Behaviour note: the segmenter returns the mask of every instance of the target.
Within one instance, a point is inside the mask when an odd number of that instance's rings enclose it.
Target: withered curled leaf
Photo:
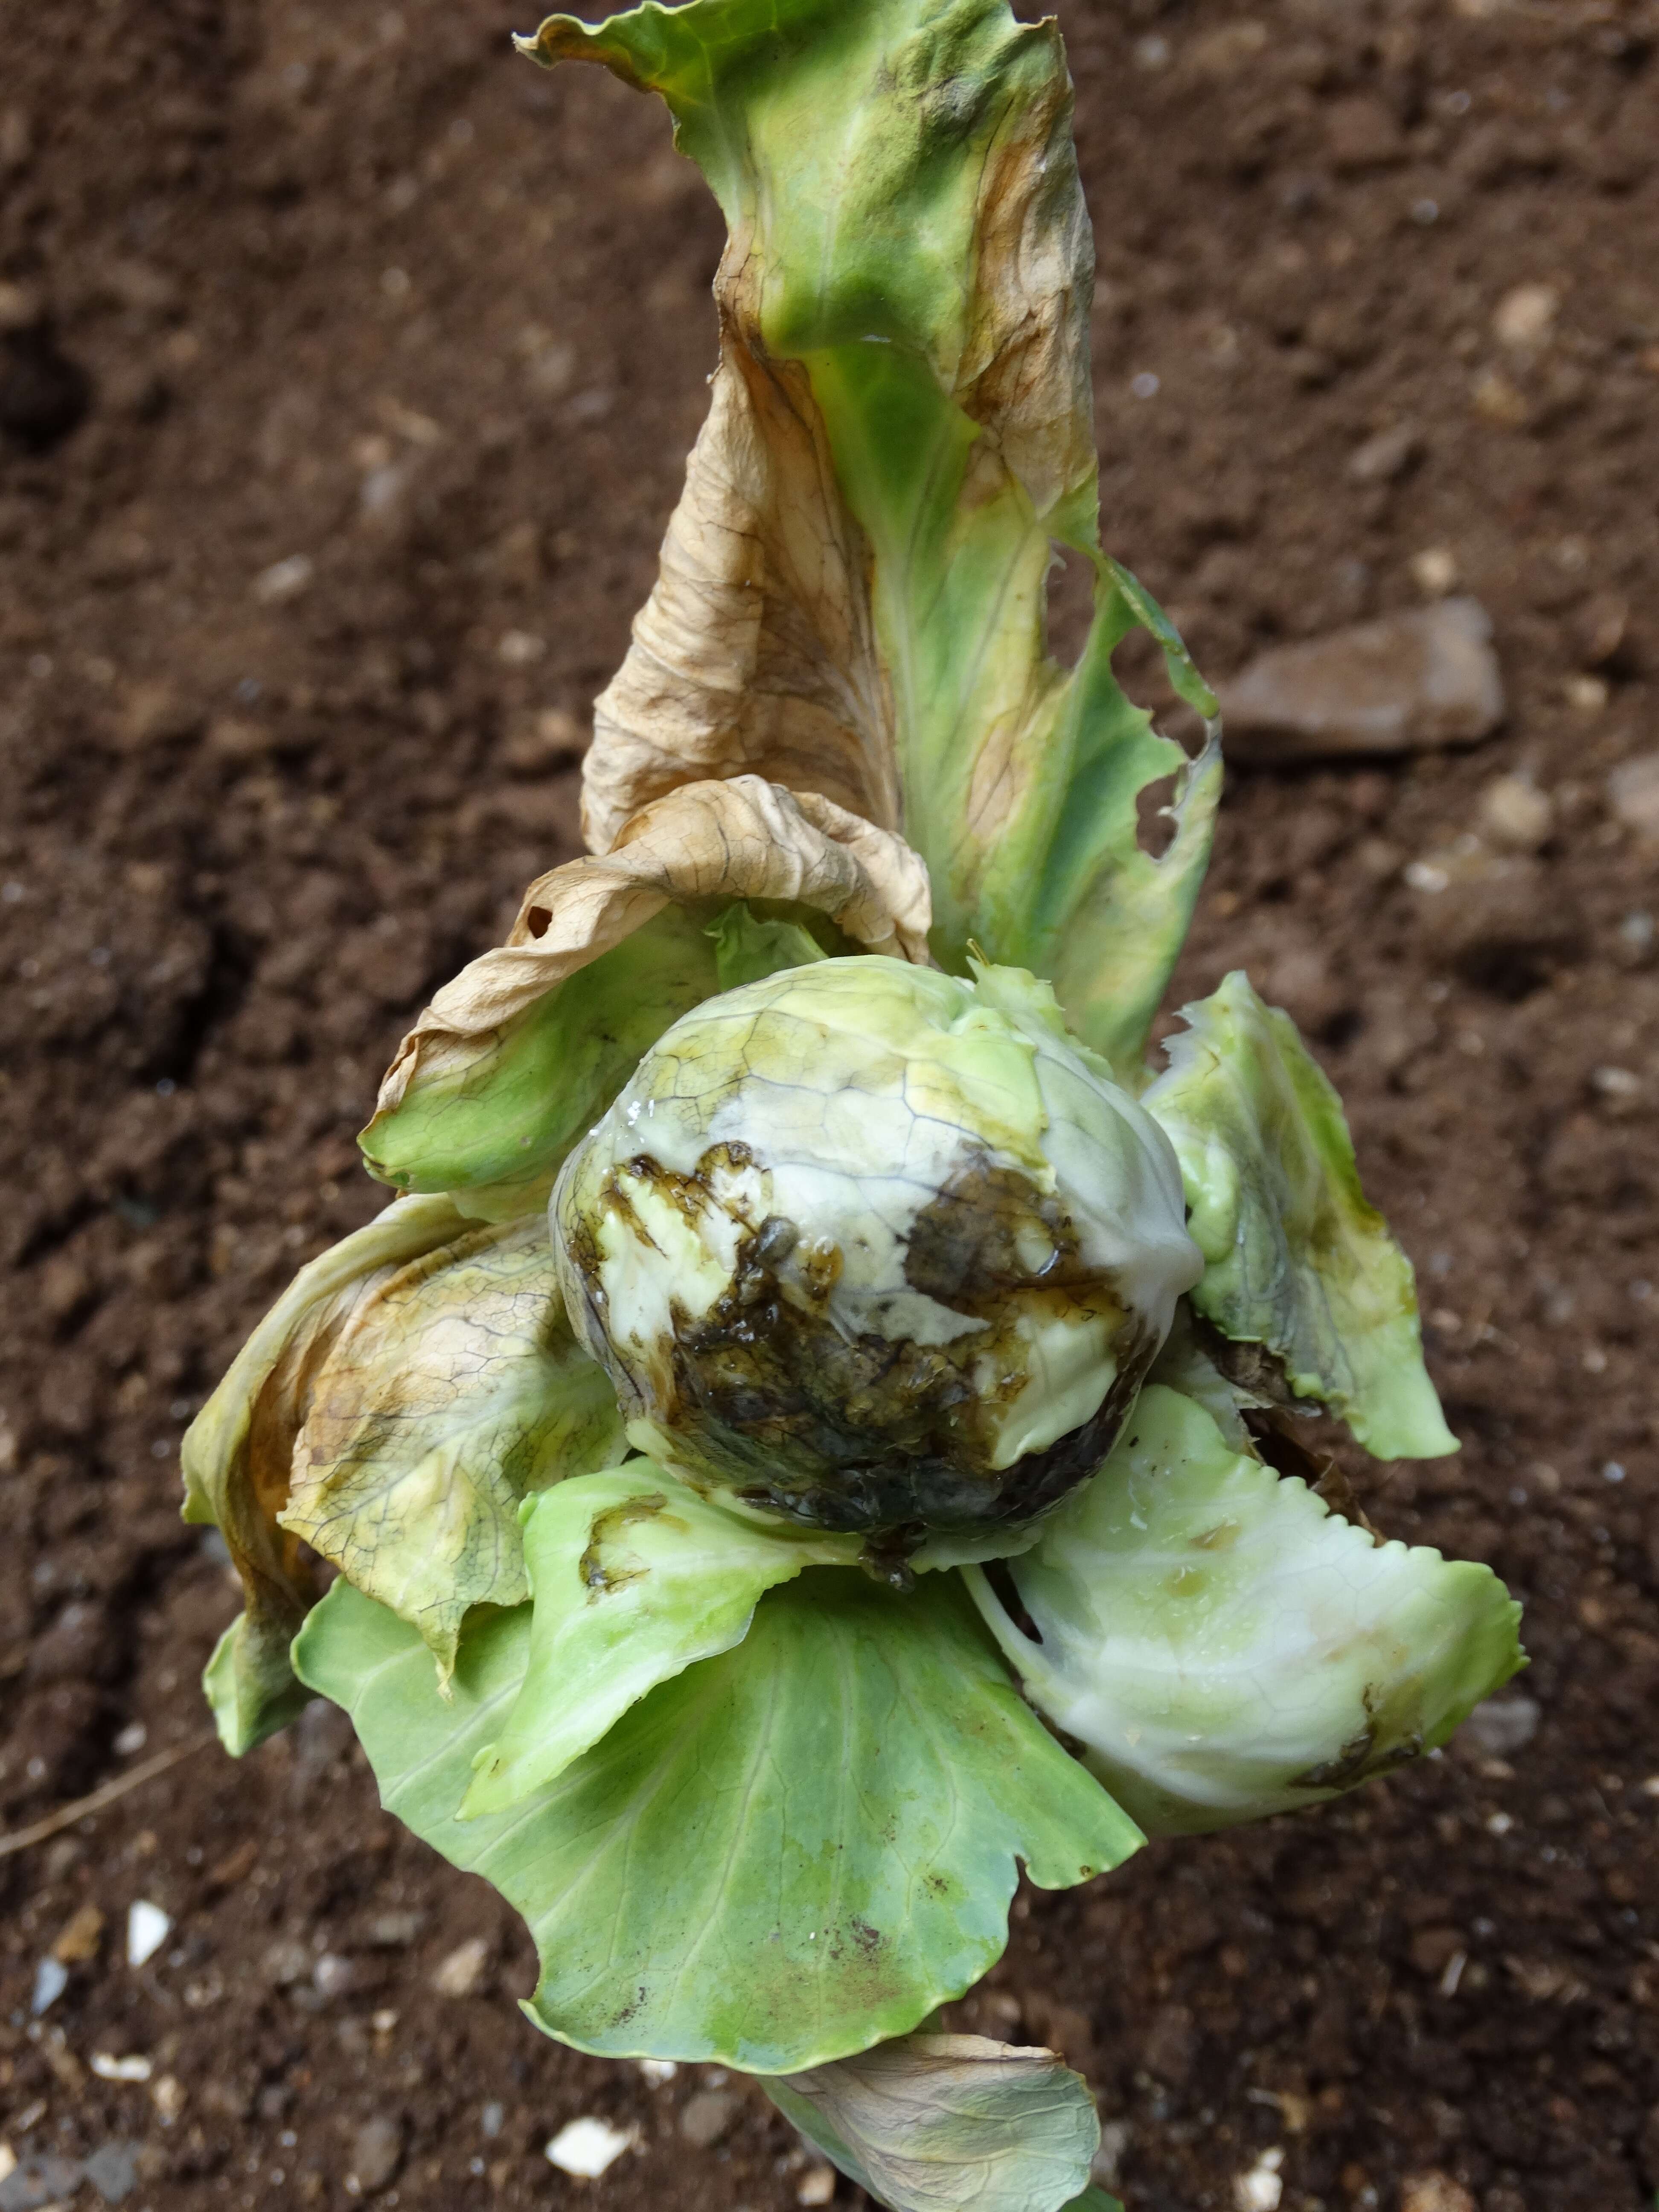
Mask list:
[[[254,1333],[186,1433],[182,1446],[186,1522],[218,1524],[241,1580],[246,1608],[222,1637],[208,1669],[207,1686],[222,1738],[232,1753],[242,1753],[291,1719],[307,1698],[289,1663],[289,1645],[319,1592],[299,1535],[278,1524],[289,1497],[295,1442],[309,1413],[314,1385],[335,1341],[357,1305],[407,1261],[442,1245],[469,1225],[447,1197],[434,1194],[403,1199],[302,1269]]]
[[[1035,2212],[1071,2199],[1085,2187],[1101,2131],[1086,2083],[1051,2050],[1007,2045],[977,2035],[917,2033],[877,2045],[862,2053],[763,2083],[774,2103],[850,2178],[896,2212]]]
[[[521,1499],[566,1477],[614,1465],[628,1449],[615,1394],[602,1370],[578,1347],[565,1317],[545,1219],[537,1214],[467,1232],[374,1280],[336,1327],[311,1382],[308,1410],[295,1449],[293,1488],[279,1522],[345,1572],[355,1584],[417,1629],[436,1657],[441,1686],[447,1687],[463,1619],[473,1604],[518,1605],[530,1595],[518,1517]]]
[[[672,904],[710,920],[736,899],[775,902],[816,910],[863,950],[926,962],[930,910],[927,871],[902,840],[814,793],[793,793],[757,776],[684,783],[624,823],[611,852],[569,862],[532,883],[506,944],[483,953],[439,992],[404,1039],[384,1080],[364,1147],[378,1164],[388,1121],[420,1087],[472,1080],[504,1031],[568,979],[624,942]],[[687,1005],[713,988],[712,965],[708,981]]]

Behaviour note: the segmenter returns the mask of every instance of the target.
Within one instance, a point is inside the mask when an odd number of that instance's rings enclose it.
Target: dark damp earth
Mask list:
[[[1432,1366],[1464,1450],[1444,1463],[1346,1471],[1386,1533],[1491,1561],[1525,1600],[1532,1664],[1490,1724],[1338,1805],[1219,1838],[1159,1846],[1079,1892],[1018,1898],[1011,1950],[960,2022],[1060,2047],[1095,2084],[1132,2212],[1222,2212],[1273,2151],[1284,2212],[1638,2212],[1659,2185],[1659,1503],[1652,1377],[1659,1205],[1656,870],[1608,778],[1658,744],[1659,21],[1647,0],[1274,0],[1262,6],[1069,3],[1083,167],[1100,237],[1095,336],[1106,534],[1223,676],[1259,648],[1458,588],[1490,610],[1510,702],[1503,729],[1474,750],[1305,771],[1235,769],[1182,995],[1241,965],[1297,1019],[1348,1101],[1364,1176],[1418,1264]],[[718,219],[655,112],[592,70],[546,77],[510,58],[498,1],[98,0],[58,36],[14,9],[0,35],[0,1139],[6,1150],[0,1363],[0,1819],[14,1832],[199,1730],[195,1676],[236,1602],[218,1557],[176,1518],[180,1430],[294,1267],[375,1210],[352,1146],[392,1048],[431,989],[506,928],[526,882],[574,850],[575,764],[586,704],[619,660],[705,400]],[[377,2201],[429,2212],[574,2202],[542,2145],[581,2113],[641,2131],[591,2197],[621,2212],[785,2212],[807,2172],[789,2132],[739,2081],[590,2062],[539,2039],[518,2012],[532,1954],[504,1909],[383,1817],[345,1729],[324,1708],[239,1767],[209,1748],[46,1844],[0,1859],[0,2138],[62,2196],[153,2212]],[[1495,832],[1500,775],[1545,794],[1500,871],[1440,866]],[[135,1901],[173,1923],[148,1965],[125,1963]],[[33,2025],[30,1995],[55,1943],[66,1986]],[[1076,578],[1055,580],[1056,638],[1077,642]]]

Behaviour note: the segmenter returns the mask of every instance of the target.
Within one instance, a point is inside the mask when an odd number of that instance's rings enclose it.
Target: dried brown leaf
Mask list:
[[[817,908],[869,951],[925,963],[931,908],[922,861],[901,839],[814,793],[796,793],[747,774],[680,786],[619,826],[612,851],[556,868],[531,884],[506,945],[485,952],[440,992],[401,1044],[381,1086],[376,1114],[389,1114],[401,1101],[413,1079],[476,1057],[476,1041],[500,1030],[564,979],[617,945],[672,902],[710,912],[738,899],[780,902]]]

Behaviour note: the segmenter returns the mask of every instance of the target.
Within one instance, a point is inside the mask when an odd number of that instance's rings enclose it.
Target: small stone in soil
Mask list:
[[[1283,2148],[1275,2147],[1261,2151],[1254,2167],[1235,2178],[1233,2187],[1234,2203],[1237,2212],[1277,2212],[1282,2198],[1284,2184],[1279,2171],[1284,2157]]]
[[[467,1939],[450,1951],[439,1964],[431,1976],[432,1987],[439,1995],[453,1998],[465,1998],[478,1992],[489,1962],[489,1943],[486,1938],[475,1937]]]
[[[739,2112],[739,2099],[730,2091],[706,2089],[698,2091],[688,2101],[679,2117],[679,2132],[690,2142],[700,2148],[713,2148],[729,2132]]]
[[[173,1926],[172,1919],[162,1909],[146,1899],[135,1900],[129,1909],[126,1943],[128,1963],[134,1967],[143,1966],[153,1957],[165,1942]]]
[[[350,2177],[355,2179],[362,2193],[373,2194],[388,2186],[401,2167],[404,2152],[404,2128],[400,2119],[381,2114],[370,2118],[357,2130],[353,2139],[349,2160]]]
[[[49,1957],[40,1960],[37,1967],[32,1991],[30,2008],[32,2015],[38,2017],[48,2010],[67,1987],[69,1976],[66,1967],[56,1958]]]
[[[94,1903],[82,1903],[62,1929],[52,1945],[52,1956],[66,1966],[84,1963],[96,1956],[105,1917]]]
[[[813,2207],[828,2205],[835,2196],[836,2177],[833,2167],[824,2163],[808,2166],[797,2187],[796,2202],[802,2206]]]
[[[286,1988],[303,1981],[312,1973],[313,1955],[304,1943],[295,1938],[281,1938],[269,1946],[262,1956],[260,1970],[264,1979],[273,1987]]]
[[[80,2162],[51,2152],[21,2159],[0,2183],[0,2212],[41,2212],[41,2208],[72,2198],[82,2180],[83,2169]]]
[[[1504,712],[1502,685],[1486,611],[1474,599],[1457,598],[1345,629],[1310,642],[1272,649],[1218,689],[1226,738],[1235,760],[1285,761],[1312,757],[1378,755],[1477,740],[1493,729]]]
[[[1553,808],[1550,797],[1521,775],[1501,775],[1491,780],[1481,793],[1479,811],[1479,828],[1495,842],[1516,851],[1535,852],[1548,838],[1553,824]]]
[[[1607,797],[1613,814],[1620,821],[1644,838],[1659,840],[1659,752],[1648,752],[1633,757],[1610,771],[1607,780]]]
[[[1508,1759],[1531,1741],[1537,1731],[1542,1709],[1536,1700],[1522,1693],[1504,1698],[1490,1698],[1474,1709],[1458,1732],[1460,1737],[1488,1758]]]
[[[106,2204],[120,2204],[132,2191],[138,2183],[138,2145],[127,2142],[111,2142],[101,2147],[85,2160],[84,2173]]]
[[[545,2144],[544,2154],[550,2162],[573,2178],[597,2179],[625,2152],[635,2145],[639,2136],[636,2129],[619,2130],[597,2116],[583,2116],[567,2124]]]
[[[1479,2212],[1474,2197],[1452,2178],[1437,2170],[1406,2179],[1401,2186],[1401,2212]]]
[[[1401,476],[1421,452],[1421,436],[1413,424],[1402,423],[1385,428],[1363,442],[1350,453],[1346,470],[1351,479],[1362,483],[1390,483]]]
[[[1555,287],[1541,283],[1527,283],[1516,286],[1501,299],[1492,318],[1493,333],[1503,346],[1518,351],[1531,351],[1543,345],[1550,337],[1561,301]]]
[[[425,1915],[417,1910],[388,1911],[376,1916],[369,1923],[367,1940],[371,1946],[380,1948],[404,1948],[418,1937],[424,1924]]]
[[[325,2000],[331,2002],[349,1994],[361,1978],[352,1960],[338,1954],[325,1953],[318,1958],[313,1971],[313,1979],[319,1995]]]

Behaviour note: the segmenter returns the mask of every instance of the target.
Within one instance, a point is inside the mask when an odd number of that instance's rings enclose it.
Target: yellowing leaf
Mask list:
[[[602,1370],[577,1346],[564,1316],[545,1217],[537,1215],[471,1232],[376,1281],[338,1328],[312,1385],[309,1410],[295,1450],[293,1488],[280,1522],[419,1632],[437,1658],[441,1685],[448,1683],[462,1620],[473,1604],[518,1605],[529,1595],[518,1516],[520,1501],[565,1477],[616,1464],[627,1449],[614,1392]]]
[[[584,769],[584,833],[599,850],[620,843],[634,811],[690,778],[757,774],[821,792],[909,840],[932,874],[937,957],[960,969],[969,945],[1054,978],[1073,1027],[1120,1066],[1138,1059],[1200,880],[1220,779],[1214,739],[1194,763],[1127,700],[1111,672],[1112,653],[1137,623],[1158,640],[1175,690],[1208,720],[1216,707],[1164,617],[1099,545],[1088,332],[1093,254],[1071,137],[1072,94],[1057,27],[1018,21],[1004,0],[707,0],[668,9],[648,3],[594,24],[553,15],[524,46],[544,63],[586,58],[661,95],[720,203],[731,236],[715,283],[722,343],[710,408],[627,660],[595,708],[595,740]],[[1096,617],[1083,657],[1069,673],[1047,653],[1047,580],[1059,546],[1094,569]],[[1139,842],[1139,794],[1170,777],[1174,835],[1157,857]]]
[[[239,1756],[291,1719],[307,1699],[289,1664],[289,1645],[318,1593],[298,1535],[278,1525],[289,1493],[295,1441],[307,1418],[317,1372],[352,1310],[386,1276],[462,1231],[466,1224],[447,1198],[434,1195],[397,1200],[371,1223],[303,1268],[254,1333],[183,1439],[186,1522],[218,1525],[244,1586],[246,1610],[225,1633],[210,1662],[206,1688],[226,1749]]]

